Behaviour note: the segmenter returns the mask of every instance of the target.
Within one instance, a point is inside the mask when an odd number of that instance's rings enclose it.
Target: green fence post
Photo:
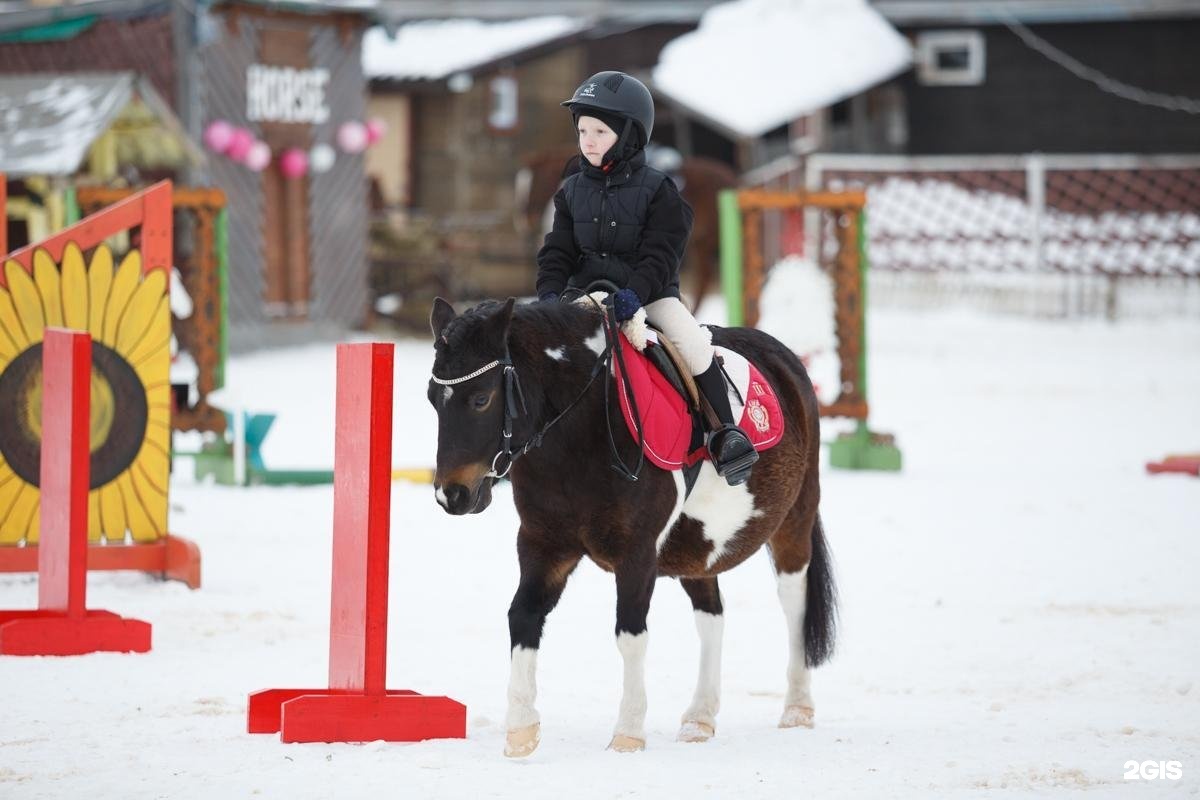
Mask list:
[[[218,269],[219,334],[218,361],[215,372],[215,388],[223,388],[225,384],[225,369],[228,356],[228,246],[227,209],[223,208],[217,213],[214,230],[215,246]]]
[[[77,199],[76,190],[74,186],[68,186],[64,191],[64,203],[65,221],[67,226],[73,225],[81,219],[81,214]]]
[[[722,190],[718,197],[720,248],[720,273],[722,292],[726,303],[727,313],[727,325],[731,327],[742,326],[744,321],[743,290],[744,292],[742,225],[736,190]]]

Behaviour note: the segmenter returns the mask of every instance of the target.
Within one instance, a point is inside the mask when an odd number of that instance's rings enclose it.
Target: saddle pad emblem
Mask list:
[[[749,402],[747,408],[747,413],[758,432],[765,433],[769,431],[770,427],[770,416],[768,411],[757,398],[752,398]],[[757,381],[754,385],[755,389],[762,390]]]

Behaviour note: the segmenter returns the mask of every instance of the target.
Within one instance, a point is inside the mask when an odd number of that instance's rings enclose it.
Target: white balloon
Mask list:
[[[272,155],[270,148],[265,142],[255,140],[247,152],[243,162],[246,167],[252,171],[257,172],[261,172],[270,164]]]
[[[314,173],[323,173],[327,171],[334,165],[336,158],[336,152],[329,144],[318,144],[311,148],[309,155],[309,164],[310,170]]]
[[[336,137],[340,149],[349,154],[355,154],[361,152],[367,146],[367,133],[364,125],[357,121],[348,121],[339,126]]]

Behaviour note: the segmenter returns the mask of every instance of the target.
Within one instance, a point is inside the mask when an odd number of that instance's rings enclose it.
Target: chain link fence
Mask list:
[[[1032,156],[916,157],[821,155],[768,167],[751,177],[756,184],[777,188],[824,190],[859,188],[867,190],[867,230],[874,302],[922,306],[964,301],[990,309],[1049,316],[1147,316],[1163,314],[1200,314],[1200,156]],[[819,219],[811,215],[803,225],[805,251],[827,262],[835,248],[835,237]],[[788,249],[788,225],[781,223],[780,256]]]

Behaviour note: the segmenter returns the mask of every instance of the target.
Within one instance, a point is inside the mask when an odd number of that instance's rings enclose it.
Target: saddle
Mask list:
[[[617,359],[612,359],[620,408],[631,435],[636,442],[640,434],[632,407],[636,404],[646,458],[663,470],[684,470],[686,490],[689,494],[701,466],[708,456],[705,440],[706,432],[719,424],[674,345],[661,331],[647,327],[645,346],[640,350],[622,333],[617,339],[629,380],[629,388],[617,373]],[[731,409],[756,450],[762,452],[780,442],[784,431],[784,420],[780,404],[774,390],[758,368],[739,353],[717,345],[716,357],[726,375]],[[631,389],[635,403],[629,402]]]

